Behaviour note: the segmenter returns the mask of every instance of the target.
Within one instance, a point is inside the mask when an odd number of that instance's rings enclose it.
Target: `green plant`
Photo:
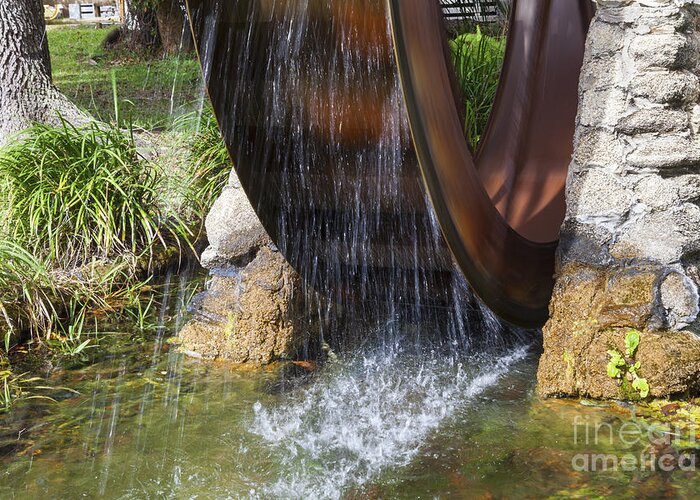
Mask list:
[[[145,284],[135,277],[133,263],[129,259],[121,258],[107,265],[99,261],[86,265],[72,273],[52,270],[16,243],[0,238],[0,331],[3,337],[5,351],[9,351],[13,337],[19,340],[21,334],[26,333],[62,353],[73,355],[79,354],[89,347],[89,342],[82,338],[88,322],[107,312],[113,311],[115,306],[133,301]]]
[[[639,395],[643,399],[647,397],[650,389],[647,380],[639,376],[638,372],[641,367],[641,363],[635,359],[637,351],[641,341],[641,333],[635,329],[629,330],[625,338],[625,356],[616,349],[611,349],[607,351],[610,359],[607,365],[607,373],[610,378],[619,379],[623,384],[625,380],[631,381],[632,387]]]
[[[56,402],[56,400],[44,394],[36,393],[39,391],[52,391],[59,390],[78,394],[76,391],[67,387],[54,387],[37,384],[42,380],[40,377],[30,377],[28,372],[17,374],[14,373],[8,361],[0,355],[0,412],[7,411],[11,409],[14,402],[20,399],[24,399],[47,400],[52,402]]]
[[[126,134],[117,128],[95,124],[79,129],[64,121],[58,129],[38,123],[24,133],[14,144],[0,152],[0,174],[8,183],[10,198],[9,216],[12,221],[11,236],[25,245],[34,255],[65,267],[87,261],[93,256],[108,256],[125,252],[139,254],[152,251],[155,242],[165,244],[165,236],[174,236],[178,242],[186,232],[180,222],[165,218],[158,208],[158,190],[161,180],[157,170],[139,155],[133,135]]]
[[[16,243],[0,238],[0,329],[3,333],[5,350],[9,350],[12,336],[24,330],[35,332],[50,330],[53,319],[56,315],[52,300],[54,294],[52,280],[45,266],[32,255]]]
[[[74,294],[68,301],[65,313],[68,321],[61,321],[61,318],[56,318],[57,329],[52,336],[51,334],[46,343],[51,348],[65,355],[72,356],[78,356],[88,347],[92,339],[82,340],[85,329],[87,318],[96,297],[100,300],[102,296],[95,294],[91,299],[86,302],[83,294]]]
[[[203,128],[195,137],[191,145],[189,173],[191,180],[188,196],[191,204],[195,206],[200,213],[206,213],[214,201],[221,193],[228,181],[233,165],[216,120],[212,118],[206,122]]]
[[[13,401],[22,397],[27,397],[27,385],[39,380],[38,377],[27,378],[27,373],[16,375],[9,369],[4,369],[0,371],[0,409],[7,411],[11,408]]]
[[[147,330],[150,326],[149,321],[155,310],[156,298],[154,293],[150,293],[147,301],[143,299],[140,295],[134,297],[132,303],[123,310],[123,314],[129,319],[134,322],[137,328],[142,331]]]
[[[457,80],[463,96],[465,109],[465,134],[469,140],[472,148],[476,148],[488,121],[498,87],[505,51],[505,36],[490,36],[482,33],[481,28],[477,25],[475,33],[464,33],[449,42]]]
[[[28,377],[28,373],[17,374],[13,373],[10,366],[0,358],[0,411],[9,411],[15,401],[21,398],[26,399],[42,399],[56,402],[53,398],[44,395],[36,394],[32,391],[41,390],[52,390],[55,388],[35,384],[42,379],[38,377]],[[55,389],[65,390],[73,392],[76,391],[63,387]]]

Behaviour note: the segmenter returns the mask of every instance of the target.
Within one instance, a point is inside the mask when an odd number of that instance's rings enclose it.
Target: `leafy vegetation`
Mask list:
[[[41,379],[37,377],[27,377],[26,373],[17,375],[12,372],[9,368],[0,366],[0,411],[5,411],[9,410],[15,400],[24,397],[38,397],[36,396],[31,396],[30,386]]]
[[[483,33],[478,25],[475,33],[465,33],[453,39],[449,43],[458,83],[462,92],[465,108],[465,134],[474,150],[475,150],[486,127],[495,98],[498,86],[505,53],[505,36],[490,36]]]
[[[227,148],[215,119],[211,118],[206,123],[202,130],[195,137],[192,143],[189,159],[191,183],[188,194],[189,202],[202,213],[206,212],[221,193],[228,180],[233,167]]]
[[[96,346],[94,335],[104,323],[126,319],[143,328],[154,307],[154,299],[144,298],[154,263],[194,244],[189,228],[197,226],[227,180],[231,164],[211,112],[199,113],[202,97],[200,69],[191,52],[172,57],[101,48],[107,31],[93,28],[61,28],[48,31],[54,80],[61,91],[99,121],[80,130],[64,120],[58,128],[37,124],[20,134],[11,144],[0,150],[0,194],[6,201],[0,205],[0,409],[6,409],[18,398],[36,397],[37,379],[13,371],[17,341],[29,339],[47,349],[40,350],[84,362],[87,350]],[[153,132],[145,132],[137,126],[149,127]]]
[[[35,125],[11,146],[0,152],[0,176],[4,177],[10,195],[9,217],[12,222],[10,233],[14,240],[23,243],[35,255],[64,267],[82,263],[94,256],[106,257],[128,251],[138,255],[153,248],[156,241],[165,244],[166,236],[177,239],[186,232],[172,216],[167,220],[158,205],[158,189],[161,181],[158,171],[139,155],[133,138],[116,128],[93,124],[86,128],[77,129],[64,121],[62,127],[54,128],[40,124]]]
[[[34,256],[18,245],[5,239],[0,239],[0,326],[0,332],[3,332],[3,337],[5,350],[9,350],[12,335],[27,328],[31,331],[48,330],[52,319],[55,315],[50,292],[52,285],[49,274],[46,269]]]
[[[65,391],[77,394],[76,391],[66,387],[52,387],[38,384],[42,379],[39,377],[33,377],[27,372],[17,374],[13,372],[9,364],[0,354],[0,413],[10,410],[15,402],[20,399],[38,399],[56,401],[45,393],[56,390]]]
[[[208,116],[208,124],[188,145],[182,167],[165,175],[165,169],[175,166],[157,164],[163,159],[147,160],[140,154],[132,129],[122,130],[115,125],[95,124],[79,129],[64,121],[58,129],[38,124],[26,131],[11,145],[0,151],[0,188],[8,201],[3,207],[5,224],[0,230],[0,332],[4,337],[6,351],[11,346],[10,338],[28,333],[55,351],[70,355],[80,355],[90,344],[82,337],[87,325],[103,313],[115,313],[117,308],[129,315],[134,307],[141,309],[139,290],[146,284],[138,280],[137,268],[156,253],[163,256],[174,249],[193,246],[190,230],[179,214],[192,213],[199,219],[188,222],[197,226],[228,177],[231,165],[215,121]],[[114,118],[119,122],[120,110],[117,103]],[[183,200],[173,203],[172,196]]]
[[[631,381],[632,387],[638,394],[640,398],[645,399],[649,394],[650,389],[646,379],[639,376],[638,372],[641,367],[641,363],[635,360],[636,354],[641,341],[641,332],[633,330],[629,330],[625,338],[625,351],[624,356],[616,349],[607,350],[610,357],[607,367],[607,373],[609,377],[617,379],[623,384],[627,381]]]
[[[28,331],[36,339],[51,342],[59,340],[65,352],[73,352],[80,343],[88,314],[113,309],[113,304],[129,302],[137,295],[142,283],[134,277],[133,263],[124,258],[108,263],[96,261],[70,273],[64,270],[51,269],[22,247],[6,239],[0,239],[0,325],[5,351],[9,350],[12,337]]]

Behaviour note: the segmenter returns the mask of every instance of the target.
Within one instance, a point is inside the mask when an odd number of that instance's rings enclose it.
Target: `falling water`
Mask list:
[[[342,355],[308,389],[291,391],[284,401],[272,406],[257,404],[251,430],[277,451],[285,474],[258,492],[264,496],[339,496],[349,485],[360,486],[387,468],[408,464],[426,437],[466,401],[497,380],[524,351],[505,349],[504,327],[474,296],[451,260],[422,184],[410,137],[384,3],[373,0],[298,0],[238,1],[234,8],[222,0],[191,0],[190,7],[206,84],[242,184],[259,216],[283,255],[303,275],[309,328],[321,327],[319,342],[327,342]]]
[[[583,485],[582,495],[634,496],[648,491],[645,481],[625,475],[576,475],[566,464],[578,449],[571,435],[570,419],[530,398],[535,367],[526,347],[474,298],[467,284],[453,268],[419,178],[392,58],[383,3],[377,0],[191,0],[205,74],[242,181],[271,236],[312,287],[333,300],[320,299],[310,289],[304,293],[311,322],[322,325],[322,336],[339,354],[312,374],[247,373],[193,360],[168,349],[167,338],[177,330],[190,295],[187,275],[165,275],[159,307],[153,310],[155,333],[149,340],[125,333],[124,346],[95,350],[94,364],[55,374],[54,384],[76,388],[82,393],[53,394],[62,401],[53,406],[40,400],[23,405],[5,421],[0,418],[0,450],[17,450],[9,460],[0,453],[0,497],[231,498],[291,498],[485,496],[562,496]],[[605,425],[619,420],[617,413],[575,407],[573,415],[604,419]],[[698,480],[685,477],[673,485],[680,493],[697,491]]]
[[[501,344],[503,327],[475,300],[459,272],[455,270],[424,190],[412,145],[400,86],[393,56],[391,36],[384,3],[371,0],[304,0],[238,1],[234,7],[220,0],[190,0],[190,7],[206,84],[242,184],[269,234],[290,263],[301,273],[308,288],[304,294],[310,323],[321,328],[321,340],[341,349],[379,331],[375,324],[386,325],[377,341],[391,343],[395,324],[432,325],[446,331],[451,340],[462,349],[474,343]]]

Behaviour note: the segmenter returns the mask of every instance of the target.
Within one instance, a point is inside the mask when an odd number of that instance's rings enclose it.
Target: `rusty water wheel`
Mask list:
[[[389,0],[395,50],[415,147],[424,179],[446,240],[457,262],[475,291],[494,312],[511,323],[531,327],[541,326],[546,320],[553,284],[554,264],[559,232],[565,213],[564,188],[573,148],[578,82],[588,27],[594,11],[589,0],[513,0],[504,67],[491,117],[476,154],[472,153],[464,136],[462,119],[455,104],[462,98],[455,95],[454,73],[445,49],[445,30],[441,9],[437,2],[428,0]]]

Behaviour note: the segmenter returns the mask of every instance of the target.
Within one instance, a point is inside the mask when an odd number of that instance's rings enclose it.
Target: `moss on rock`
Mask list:
[[[547,396],[580,396],[602,398],[639,399],[629,380],[611,378],[606,371],[611,348],[624,354],[626,336],[632,327],[642,332],[641,339],[635,358],[640,364],[639,375],[647,379],[651,396],[658,397],[695,391],[700,387],[700,340],[693,332],[657,330],[653,307],[656,295],[655,290],[659,281],[655,269],[608,269],[572,264],[561,270],[550,308],[551,319],[544,329],[544,349],[538,373],[538,386],[540,394]]]
[[[280,253],[264,245],[258,252],[254,259],[233,276],[213,276],[206,292],[201,298],[195,316],[183,329],[179,335],[182,351],[194,353],[206,359],[220,359],[253,365],[265,365],[281,359],[292,359],[308,339],[308,329],[305,323],[299,276],[283,258]]]

